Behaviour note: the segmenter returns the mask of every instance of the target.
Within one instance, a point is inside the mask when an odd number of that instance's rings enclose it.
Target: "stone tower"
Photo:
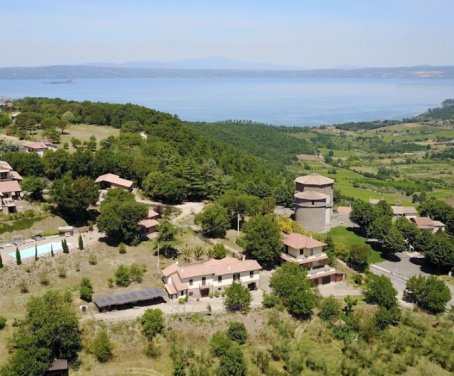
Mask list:
[[[295,178],[295,219],[306,228],[315,231],[320,232],[324,231],[331,222],[331,218],[333,210],[333,188],[334,180],[317,174],[303,176]]]

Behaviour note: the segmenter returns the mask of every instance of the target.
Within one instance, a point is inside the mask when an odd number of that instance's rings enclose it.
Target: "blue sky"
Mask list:
[[[394,66],[428,64],[437,65],[454,65],[454,47],[452,49],[454,1],[448,0],[298,0],[118,0],[15,0],[2,3],[0,11],[4,39],[0,51],[0,66],[26,66],[96,62],[123,62],[141,60],[154,60],[169,61],[190,58],[221,56],[241,61],[283,64],[304,68],[324,68],[348,66]]]

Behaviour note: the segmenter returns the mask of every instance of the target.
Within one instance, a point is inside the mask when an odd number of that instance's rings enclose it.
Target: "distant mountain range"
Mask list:
[[[200,59],[189,59],[170,62],[148,61],[140,61],[124,63],[93,63],[78,65],[60,65],[33,67],[12,67],[0,68],[0,79],[24,79],[61,80],[99,78],[146,78],[161,77],[165,78],[180,77],[191,78],[242,77],[274,77],[278,78],[307,77],[342,78],[454,78],[454,66],[425,66],[382,68],[349,68],[304,70],[289,66],[272,64],[250,63],[236,61],[219,57]]]

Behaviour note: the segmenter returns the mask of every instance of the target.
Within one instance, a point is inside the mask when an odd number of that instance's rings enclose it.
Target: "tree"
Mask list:
[[[382,330],[386,329],[390,325],[397,325],[400,319],[401,313],[399,308],[397,305],[390,308],[383,307],[379,307],[375,316],[375,325],[377,329]]]
[[[115,281],[117,286],[119,286],[126,287],[130,285],[131,281],[130,274],[130,270],[127,266],[123,265],[119,265],[115,273]]]
[[[392,219],[386,216],[378,216],[367,228],[367,233],[368,237],[372,238],[376,238],[381,241],[387,235],[389,231],[392,226]]]
[[[92,179],[84,177],[80,177],[74,180],[67,176],[62,179],[54,182],[51,193],[54,201],[57,205],[60,212],[74,220],[79,221],[85,220],[87,217],[87,210],[89,206],[95,204],[99,195],[97,186]]]
[[[374,210],[376,217],[387,217],[391,219],[393,215],[393,212],[391,206],[384,200],[380,200],[374,208]]]
[[[228,347],[224,355],[220,357],[219,368],[218,366],[217,375],[220,376],[242,376],[246,375],[246,366],[244,358],[242,349],[237,345],[235,344],[229,347]]]
[[[69,123],[66,121],[62,119],[61,119],[57,121],[56,126],[58,128],[61,130],[61,134],[64,134],[64,130],[68,127]]]
[[[157,172],[152,172],[143,180],[143,189],[145,194],[149,197],[157,199],[170,204],[177,204],[182,202],[187,197],[187,182],[183,179],[173,176],[169,174],[156,171]]]
[[[264,267],[271,268],[278,262],[282,249],[281,234],[279,225],[273,215],[267,215],[263,216],[256,216],[251,218],[244,228],[244,233],[245,249],[246,255],[250,258],[255,259]]]
[[[395,225],[391,225],[388,231],[381,240],[382,240],[382,247],[384,252],[392,254],[405,251],[405,239]]]
[[[84,249],[84,245],[83,240],[81,234],[79,234],[78,238],[78,242],[79,250],[83,250]]]
[[[83,300],[87,302],[91,302],[92,300],[93,291],[93,287],[91,282],[89,278],[83,277],[79,287],[80,297]]]
[[[110,340],[107,333],[106,329],[103,328],[95,337],[92,343],[92,351],[99,363],[103,363],[108,362],[113,356],[113,345]]]
[[[216,243],[213,248],[213,258],[216,259],[222,259],[226,257],[227,255],[227,250],[224,245],[225,244],[220,243]]]
[[[439,231],[431,237],[430,241],[424,253],[426,259],[432,264],[440,268],[447,268],[454,267],[454,244],[448,235],[443,232]]]
[[[61,179],[68,171],[72,169],[72,158],[71,154],[66,151],[62,149],[57,149],[59,150],[53,151],[45,152],[42,158],[42,162],[45,174],[50,180]]]
[[[142,332],[150,342],[155,336],[163,331],[165,327],[165,320],[162,311],[159,309],[147,309],[141,319]]]
[[[43,375],[49,364],[54,359],[66,359],[73,363],[77,358],[77,354],[81,348],[81,339],[77,315],[71,303],[65,295],[57,291],[49,291],[38,297],[31,297],[27,305],[27,311],[25,319],[21,322],[13,338],[13,347],[17,350],[6,367],[2,371],[2,375],[29,375],[36,376]]]
[[[33,176],[29,176],[29,177],[24,178],[21,184],[22,185],[22,189],[26,192],[28,192],[29,196],[32,200],[42,200],[42,195],[43,191],[46,187],[47,184],[45,179],[40,177]]]
[[[351,246],[348,256],[348,264],[353,268],[358,271],[363,272],[367,269],[368,265],[368,258],[371,252],[370,246],[365,244],[356,244]]]
[[[241,345],[245,343],[247,339],[247,331],[243,322],[231,322],[227,331],[227,334],[230,339],[235,342]]]
[[[69,252],[69,249],[66,239],[63,239],[61,242],[62,248],[62,252],[66,254],[70,253]]]
[[[38,261],[38,251],[37,244],[35,244],[35,255],[34,257],[35,261]]]
[[[367,302],[371,304],[376,304],[382,307],[389,309],[397,305],[397,298],[396,300],[397,292],[393,286],[389,278],[385,276],[377,276],[372,274],[368,276],[367,284],[364,291],[364,295]]]
[[[333,321],[340,317],[341,312],[341,308],[340,304],[336,298],[332,296],[325,298],[322,302],[320,310],[320,314],[319,314],[321,319],[327,321]]]
[[[2,113],[0,113],[0,128],[4,128],[8,126],[12,123],[12,119],[7,115]]]
[[[18,247],[16,247],[16,252],[15,250],[16,258],[16,263],[17,265],[21,265],[22,263],[21,259],[21,255],[19,251]]]
[[[62,120],[67,123],[74,123],[76,120],[76,118],[73,112],[69,111],[67,111],[62,114],[61,119]]]
[[[1,255],[0,253],[0,269],[2,269],[4,267],[3,262]]]
[[[148,209],[146,205],[135,201],[134,196],[130,193],[120,189],[112,189],[108,191],[105,199],[102,203],[100,209],[100,214],[97,219],[98,226],[99,230],[105,232],[107,236],[117,242],[125,242],[129,243],[133,241],[139,241],[141,227],[139,222],[146,217]]]
[[[208,237],[215,238],[224,237],[228,228],[230,227],[230,222],[227,211],[226,209],[218,204],[212,204],[205,207],[196,217],[196,223],[200,223],[203,233]]]
[[[234,283],[225,289],[225,294],[224,303],[227,309],[233,311],[240,311],[245,312],[249,310],[251,299],[251,294],[247,287],[243,286],[238,283]]]
[[[315,306],[315,297],[311,289],[310,281],[307,278],[307,272],[297,264],[291,263],[286,263],[277,269],[273,274],[270,280],[270,285],[273,290],[274,294],[280,298],[290,314],[297,317],[306,318],[312,314],[312,310]]]
[[[412,276],[407,282],[406,289],[404,293],[404,298],[408,301],[415,303],[421,308],[431,313],[435,314],[440,313],[445,311],[446,305],[452,297],[451,293],[444,281],[440,280],[434,276],[425,277],[421,275],[417,276]]]
[[[233,342],[224,332],[218,331],[211,336],[210,343],[211,352],[212,352],[214,356],[219,357],[223,356],[226,352],[229,347],[233,345]]]
[[[360,200],[355,202],[352,206],[352,210],[350,214],[350,219],[361,227],[365,228],[369,226],[373,222],[375,218],[374,207],[370,204]]]
[[[176,233],[177,235],[177,230],[175,226],[169,220],[168,216],[164,216],[160,222],[158,228],[158,236],[157,241],[159,246],[166,254],[172,247],[175,241]]]
[[[394,224],[395,224],[396,228],[399,230],[406,241],[411,244],[414,245],[417,239],[418,235],[420,231],[417,227],[415,223],[412,222],[405,217],[403,216],[399,216],[401,217],[398,217]]]

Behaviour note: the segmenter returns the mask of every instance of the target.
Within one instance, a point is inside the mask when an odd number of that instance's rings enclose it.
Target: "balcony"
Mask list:
[[[323,261],[328,259],[328,257],[325,253],[317,254],[319,255],[307,256],[302,256],[302,255],[296,258],[286,253],[281,253],[281,257],[284,261],[297,263],[300,265],[306,265],[314,263],[314,262],[318,262]]]

